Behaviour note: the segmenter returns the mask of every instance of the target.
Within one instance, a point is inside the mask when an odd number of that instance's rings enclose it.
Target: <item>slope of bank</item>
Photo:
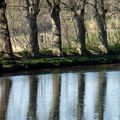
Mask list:
[[[90,56],[77,56],[61,57],[44,58],[34,59],[27,59],[11,60],[0,60],[1,65],[0,66],[0,73],[13,72],[27,70],[41,69],[46,68],[52,68],[72,66],[83,66],[94,65],[111,64],[116,64],[120,63],[120,55],[92,55]]]

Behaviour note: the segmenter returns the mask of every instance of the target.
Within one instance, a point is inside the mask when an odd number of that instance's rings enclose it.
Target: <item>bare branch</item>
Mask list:
[[[51,0],[46,0],[48,4],[52,9],[53,7],[52,2],[49,1]]]
[[[89,5],[90,5],[94,7],[96,6],[92,3],[88,2],[85,3]]]
[[[27,7],[31,6],[30,5],[30,4],[29,0],[25,0]]]

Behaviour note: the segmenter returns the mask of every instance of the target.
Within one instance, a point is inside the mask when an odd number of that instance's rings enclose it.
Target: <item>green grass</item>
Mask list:
[[[53,58],[42,58],[38,59],[22,60],[12,60],[14,61],[10,60],[1,60],[1,63],[3,67],[1,70],[8,72],[14,71],[27,70],[39,69],[48,68],[64,67],[67,66],[81,66],[92,65],[109,64],[116,63],[120,63],[120,55],[110,55],[112,56],[104,55],[99,56],[97,55],[92,55],[90,56],[84,56],[74,57],[76,56],[71,57],[67,57]]]

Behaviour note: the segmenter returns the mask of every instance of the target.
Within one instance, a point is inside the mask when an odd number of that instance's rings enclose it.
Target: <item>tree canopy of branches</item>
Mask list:
[[[9,58],[13,58],[14,44],[14,38],[18,44],[19,40],[18,38],[19,36],[22,40],[24,35],[26,36],[27,45],[26,50],[30,52],[31,56],[36,58],[40,56],[40,52],[46,49],[41,49],[43,44],[50,45],[48,51],[51,50],[52,54],[57,56],[64,55],[64,52],[68,53],[67,52],[65,44],[69,44],[68,46],[70,50],[73,49],[72,53],[73,55],[77,47],[79,50],[79,55],[88,55],[92,50],[93,54],[97,48],[102,49],[98,46],[102,46],[103,50],[100,50],[105,53],[110,53],[110,41],[110,35],[108,29],[109,25],[113,27],[115,26],[114,23],[116,22],[118,33],[114,38],[113,42],[119,42],[119,16],[119,1],[117,0],[113,1],[113,0],[104,1],[106,0],[21,0],[6,0],[1,0],[0,3],[0,46],[3,53]],[[11,25],[12,17],[9,17],[9,14],[15,15],[16,19],[13,21],[17,23],[14,29],[11,29]],[[14,32],[20,31],[21,33],[11,37],[12,30],[16,31]],[[8,7],[8,2],[11,6],[11,11],[6,12]],[[15,8],[15,7],[20,8],[19,10],[20,14],[18,16]],[[64,27],[65,23],[68,28],[66,30],[69,31],[65,33]],[[68,34],[66,39],[63,34]],[[25,34],[24,33],[24,29],[27,29]],[[45,24],[47,20],[48,26]],[[95,49],[93,48],[95,44],[96,45]],[[90,12],[89,7],[91,7],[91,11]],[[118,17],[111,17],[116,15]],[[93,47],[88,47],[91,45]],[[91,38],[88,37],[91,35]],[[92,32],[92,28],[94,29]],[[19,45],[16,46],[19,47]],[[17,27],[20,26],[22,27]]]

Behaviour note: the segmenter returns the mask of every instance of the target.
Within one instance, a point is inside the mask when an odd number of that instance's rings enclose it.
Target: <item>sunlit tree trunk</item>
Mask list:
[[[53,40],[53,54],[60,56],[60,55],[62,51],[62,46],[61,31],[61,27],[60,12],[60,0],[55,0],[49,1],[51,0],[46,0],[48,4],[49,10],[50,15],[52,19],[52,26]]]
[[[97,1],[99,0],[94,0],[95,4],[94,8],[95,10],[95,15],[98,26],[99,34],[99,38],[106,50],[106,51],[104,52],[109,53],[108,43],[107,36],[107,32],[106,19],[106,15],[107,11],[104,6],[104,0],[101,0]]]
[[[86,0],[68,0],[69,2],[65,4],[66,3],[62,3],[68,8],[69,8],[69,10],[73,13],[75,21],[76,21],[77,28],[78,34],[77,32],[77,37],[80,47],[80,54],[82,55],[86,55],[88,53],[86,49],[86,32],[85,21],[85,17],[84,19],[85,15],[85,12]]]
[[[83,7],[83,11],[82,9],[80,15],[76,13],[78,12],[74,12],[74,17],[76,21],[77,25],[78,33],[78,39],[80,44],[81,54],[83,55],[87,54],[86,47],[86,39],[85,41],[86,37],[86,32],[84,20],[84,12],[85,12]]]
[[[50,114],[50,120],[59,120],[59,115],[60,103],[60,99],[61,85],[61,77],[58,75],[53,75],[53,99],[52,106]]]
[[[37,16],[40,11],[39,7],[40,1],[41,0],[25,0],[27,8],[26,11],[27,9],[27,18],[29,26],[30,36],[30,50],[33,57],[39,57],[39,52],[38,37],[38,33],[37,20]]]
[[[0,97],[1,98],[0,101],[0,120],[5,120],[6,116],[7,108],[9,100],[9,96],[11,84],[11,81],[8,79],[4,80],[2,82],[2,93]]]
[[[6,10],[6,4],[5,0],[0,0],[0,40],[2,41],[3,45],[3,52],[5,55],[5,57],[12,58],[13,58],[13,54],[12,47],[10,39],[10,33],[9,32],[7,19],[5,14]]]

